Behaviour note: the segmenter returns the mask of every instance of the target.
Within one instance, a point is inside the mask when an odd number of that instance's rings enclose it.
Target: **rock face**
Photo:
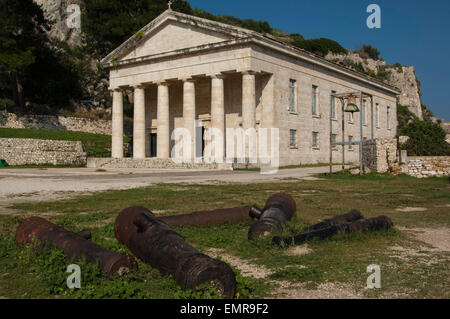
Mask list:
[[[441,125],[442,127],[446,133],[446,139],[447,143],[449,143],[450,145],[450,122],[445,122],[441,123]]]
[[[79,46],[81,43],[81,29],[74,28],[70,28],[67,24],[67,20],[73,13],[67,11],[68,6],[72,4],[77,4],[81,6],[82,0],[33,0],[36,4],[40,5],[43,10],[45,18],[50,21],[54,22],[49,33],[50,37],[67,43],[71,47],[75,46]]]
[[[399,97],[399,104],[409,106],[409,110],[416,115],[419,119],[423,119],[420,95],[419,90],[419,83],[416,76],[415,71],[413,66],[402,66],[400,73],[398,68],[392,68],[391,78],[388,83],[400,89],[402,93]]]
[[[337,54],[329,53],[325,58],[329,60],[351,68],[357,71],[378,75],[382,72],[391,73],[380,79],[400,89],[401,93],[399,97],[399,103],[402,105],[408,106],[410,111],[416,115],[419,119],[423,119],[420,92],[420,85],[413,66],[407,66],[395,65],[391,66],[386,64],[385,60],[376,60],[368,58],[363,58],[356,52],[349,51],[347,54]]]

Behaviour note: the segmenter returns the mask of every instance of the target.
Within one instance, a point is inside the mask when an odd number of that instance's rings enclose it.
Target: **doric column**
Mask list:
[[[115,89],[113,92],[112,118],[112,134],[111,155],[114,158],[123,158],[123,94],[121,90]]]
[[[242,87],[242,111],[243,129],[253,128],[257,127],[256,126],[256,111],[255,88],[255,73],[251,71],[243,72]]]
[[[145,88],[142,86],[134,86],[134,108],[133,131],[133,158],[137,159],[141,159],[145,158]]]
[[[215,150],[219,153],[215,153],[215,157],[224,157],[225,137],[225,122],[224,99],[224,76],[220,74],[212,76],[211,91],[211,127],[217,131],[217,134],[214,134],[214,143],[219,149]]]
[[[251,71],[243,72],[242,85],[242,123],[243,129],[247,131],[247,130],[251,129],[256,130],[256,101],[255,94],[256,88],[255,73]],[[257,153],[256,145],[257,145],[256,141],[251,141],[249,136],[257,136],[250,133],[253,132],[247,132],[249,137],[245,145],[246,158],[250,160],[256,157],[256,151]]]
[[[183,119],[184,127],[189,131],[191,140],[190,139],[191,154],[191,158],[195,158],[195,122],[196,116],[195,93],[195,82],[191,79],[184,79],[183,82]]]
[[[157,109],[157,158],[170,158],[170,137],[169,114],[169,90],[168,83],[162,82],[158,84]]]

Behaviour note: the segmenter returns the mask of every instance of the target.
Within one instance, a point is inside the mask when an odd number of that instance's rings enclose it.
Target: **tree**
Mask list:
[[[415,117],[410,123],[403,127],[399,128],[399,135],[404,136],[409,136],[410,138],[402,147],[408,151],[411,156],[450,156],[450,146],[446,141],[446,133],[440,125],[429,121],[422,121]]]
[[[295,40],[291,43],[295,46],[323,57],[327,55],[330,52],[337,53],[347,53],[347,50],[344,48],[337,42],[333,40],[325,38],[320,38],[318,39],[311,39]]]
[[[380,58],[380,51],[370,45],[364,45],[357,50],[357,51],[363,59],[364,58],[370,58],[375,60],[379,60]]]
[[[85,0],[82,12],[82,27],[87,36],[87,46],[88,52],[98,59],[102,58],[167,9],[168,5],[166,0],[135,0],[131,1],[109,0]],[[183,0],[177,0],[172,5],[172,10],[190,14],[192,10],[188,2]]]
[[[43,46],[45,46],[48,41],[45,31],[48,30],[49,26],[43,15],[41,8],[31,0],[0,0],[0,72],[6,74],[10,81],[10,85],[15,105],[19,110],[23,110],[25,105],[22,77],[25,71],[35,62],[37,50]]]
[[[192,14],[199,17],[227,24],[236,26],[255,31],[259,33],[272,33],[272,28],[268,22],[264,21],[258,21],[251,19],[240,19],[233,16],[225,15],[220,15],[216,16],[212,14],[201,9],[193,9]]]

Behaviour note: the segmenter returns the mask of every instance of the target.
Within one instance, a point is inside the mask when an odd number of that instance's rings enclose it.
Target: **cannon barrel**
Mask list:
[[[50,244],[52,244],[63,251],[68,260],[80,257],[85,256],[87,261],[93,263],[98,263],[102,273],[108,276],[117,273],[120,275],[126,274],[131,269],[137,269],[137,264],[134,258],[129,255],[113,252],[88,240],[91,236],[90,230],[84,230],[78,233],[71,232],[41,217],[31,217],[24,220],[18,227],[16,231],[16,243],[22,245],[31,244],[34,238],[38,239],[44,247]]]
[[[278,193],[269,197],[260,215],[260,219],[252,224],[248,232],[248,239],[251,240],[265,235],[274,231],[281,230],[284,223],[292,218],[296,210],[296,204],[293,198],[289,195],[285,193]]]
[[[231,208],[219,209],[208,211],[200,211],[187,214],[168,216],[157,217],[159,221],[160,220],[172,227],[183,226],[195,226],[218,225],[222,224],[226,222],[233,223],[239,223],[252,220],[250,213],[253,207],[247,206],[242,206]]]
[[[128,247],[133,254],[144,262],[159,270],[163,273],[172,275],[175,280],[183,290],[192,289],[202,284],[209,284],[217,290],[222,297],[229,298],[234,297],[236,290],[236,283],[235,276],[231,268],[225,263],[203,254],[187,243],[182,236],[173,230],[163,221],[155,217],[152,212],[143,207],[129,207],[120,212],[115,222],[114,229],[116,238],[122,243]]]
[[[364,218],[361,212],[357,210],[352,210],[344,214],[335,216],[327,219],[325,219],[313,225],[304,228],[303,231],[310,231],[322,229],[328,227],[335,225],[340,224],[351,222],[362,219]]]
[[[289,246],[293,244],[300,245],[304,243],[308,240],[314,239],[316,238],[320,240],[326,239],[331,237],[341,231],[348,233],[359,231],[364,232],[391,228],[393,225],[392,221],[386,216],[380,216],[372,218],[359,220],[349,223],[342,224],[338,225],[333,225],[327,228],[321,229],[291,237],[283,237],[276,236],[272,238],[273,243],[281,247]]]

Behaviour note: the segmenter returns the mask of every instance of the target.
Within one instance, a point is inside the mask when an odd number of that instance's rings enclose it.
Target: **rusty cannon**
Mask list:
[[[236,283],[235,276],[231,268],[225,263],[201,253],[187,243],[183,237],[172,229],[163,221],[155,217],[152,212],[144,207],[129,207],[120,212],[115,222],[114,229],[116,238],[130,249],[133,254],[144,262],[159,270],[163,273],[172,275],[175,280],[183,290],[192,289],[203,284],[209,284],[217,290],[222,297],[233,298],[236,291]]]
[[[222,224],[226,222],[233,223],[239,223],[252,220],[251,212],[255,208],[248,206],[242,206],[238,207],[219,209],[208,211],[200,211],[187,214],[168,216],[162,216],[157,218],[172,227],[183,226],[195,226],[218,225]]]
[[[259,218],[259,220],[252,224],[248,232],[248,239],[250,240],[255,239],[275,231],[281,230],[284,223],[292,218],[296,210],[296,204],[294,199],[289,195],[285,193],[278,193],[269,197],[264,207],[259,214],[254,209],[251,213],[252,216]]]
[[[335,225],[351,222],[362,219],[364,218],[361,212],[357,210],[351,210],[352,211],[326,219],[323,220],[313,225],[304,228],[303,231],[312,231],[321,229],[329,227]]]
[[[78,233],[72,232],[52,223],[44,218],[38,217],[31,217],[24,220],[18,227],[16,231],[16,244],[23,245],[33,243],[33,238],[36,238],[44,247],[52,244],[63,251],[68,260],[85,256],[87,261],[93,263],[98,263],[101,270],[104,275],[109,276],[115,274],[123,275],[128,273],[130,269],[137,269],[137,264],[134,258],[129,255],[113,252],[90,241],[91,233],[89,230],[84,230]]]
[[[386,229],[390,229],[393,225],[392,221],[388,217],[384,216],[379,216],[373,218],[357,220],[350,223],[335,225],[322,229],[316,230],[306,233],[298,235],[291,237],[283,237],[276,236],[272,238],[273,243],[281,247],[285,247],[293,244],[300,245],[308,241],[316,238],[320,240],[326,239],[331,237],[339,232],[344,232],[349,233],[357,231],[365,232]]]

